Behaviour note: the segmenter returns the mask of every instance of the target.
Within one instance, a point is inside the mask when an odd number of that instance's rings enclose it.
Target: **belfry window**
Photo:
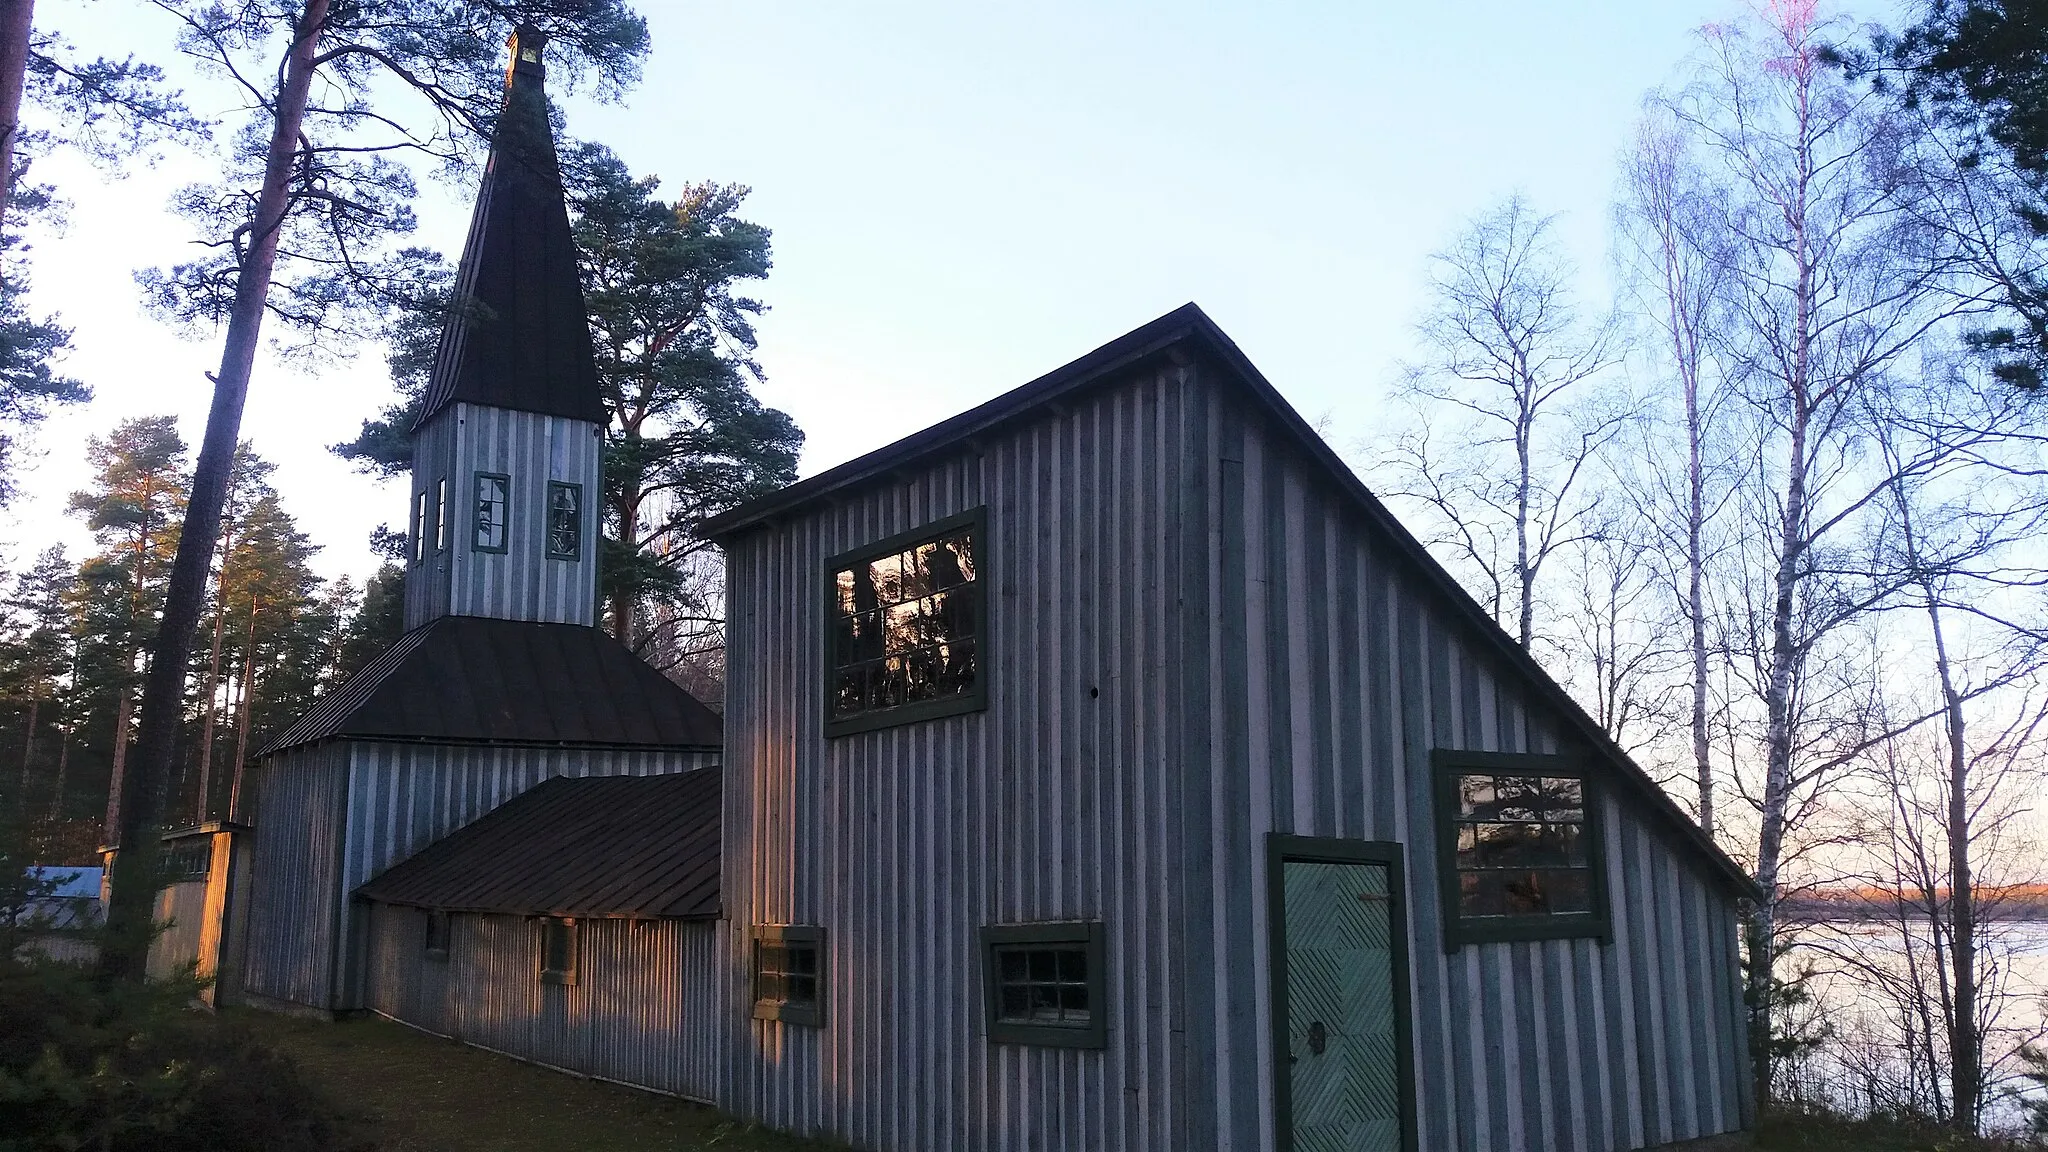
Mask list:
[[[583,532],[582,489],[580,485],[561,482],[550,482],[548,488],[546,536],[546,553],[550,558],[573,560],[580,559]]]
[[[473,511],[473,551],[503,553],[507,551],[509,524],[509,477],[502,474],[479,472],[474,476]]]
[[[435,514],[435,548],[437,552],[447,548],[447,480],[444,476],[437,482]]]
[[[414,543],[414,561],[424,560],[428,529],[428,493],[423,490],[417,494],[413,531]]]

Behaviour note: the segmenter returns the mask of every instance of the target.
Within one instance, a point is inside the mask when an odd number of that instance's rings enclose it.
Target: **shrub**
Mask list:
[[[49,958],[32,944],[48,928],[31,917],[0,915],[0,1152],[259,1152],[334,1152],[351,1147],[335,1109],[283,1058],[237,1026],[191,1008],[203,984],[188,974],[141,985],[103,980],[88,967]],[[37,894],[18,854],[8,852],[0,829],[0,909],[22,909]]]

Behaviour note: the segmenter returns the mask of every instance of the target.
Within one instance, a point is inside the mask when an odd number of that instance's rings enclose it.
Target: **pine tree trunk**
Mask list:
[[[53,797],[51,802],[50,817],[52,822],[61,821],[64,817],[65,794],[68,783],[69,730],[68,725],[60,728],[60,749]]]
[[[244,665],[238,704],[237,736],[229,803],[229,819],[235,819],[244,778],[249,721],[252,708],[253,672],[255,653],[254,641],[257,610],[256,602],[252,598],[249,630],[244,655]]]
[[[118,844],[125,792],[132,710],[132,701],[125,687],[118,703],[106,816],[103,838],[108,844]]]
[[[25,811],[27,807],[32,778],[33,752],[39,712],[40,698],[30,697],[26,724],[19,796],[19,809]]]
[[[15,152],[20,135],[20,113],[22,104],[28,46],[32,32],[34,0],[0,0],[0,232],[5,230],[13,192],[16,159]]]
[[[101,954],[101,970],[112,978],[140,981],[145,977],[156,863],[161,786],[174,762],[187,660],[203,603],[207,572],[225,503],[242,416],[289,199],[292,172],[314,72],[318,37],[327,17],[328,0],[306,0],[286,62],[246,252],[241,259],[234,302],[213,395],[144,692],[136,769],[123,782],[119,840],[107,910],[107,938]]]

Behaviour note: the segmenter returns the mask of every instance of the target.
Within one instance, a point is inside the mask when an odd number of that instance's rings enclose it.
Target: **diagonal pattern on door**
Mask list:
[[[1400,1102],[1388,870],[1379,864],[1289,861],[1283,863],[1287,1027],[1292,1145],[1295,1152],[1401,1152]]]

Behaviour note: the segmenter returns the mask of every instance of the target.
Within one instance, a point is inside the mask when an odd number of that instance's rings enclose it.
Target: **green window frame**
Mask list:
[[[754,994],[753,1019],[822,1028],[825,1019],[826,997],[826,952],[824,928],[807,925],[755,925],[753,932],[749,969]]]
[[[1432,754],[1436,789],[1435,820],[1446,952],[1475,943],[1582,938],[1611,942],[1612,930],[1605,874],[1604,834],[1599,786],[1581,757],[1439,750]]]
[[[423,953],[427,960],[445,962],[449,959],[450,915],[446,910],[432,909],[424,913]]]
[[[583,485],[562,481],[549,481],[545,508],[544,543],[546,554],[551,559],[575,561],[581,559],[587,513],[584,503]]]
[[[985,507],[954,515],[829,558],[823,566],[823,729],[827,738],[985,710],[992,659],[986,583],[992,570]]]
[[[426,553],[426,544],[428,533],[428,492],[423,488],[416,494],[413,530],[413,558],[415,562],[423,561]]]
[[[539,976],[542,984],[575,985],[579,977],[579,956],[580,934],[578,922],[571,918],[548,917],[541,920],[539,967]]]
[[[472,521],[472,551],[504,555],[508,551],[511,507],[511,482],[508,474],[478,471],[473,475],[473,490],[470,505]]]
[[[1103,923],[1096,921],[1062,921],[987,925],[980,930],[986,1031],[989,1042],[1089,1049],[1105,1048],[1108,1010]]]

